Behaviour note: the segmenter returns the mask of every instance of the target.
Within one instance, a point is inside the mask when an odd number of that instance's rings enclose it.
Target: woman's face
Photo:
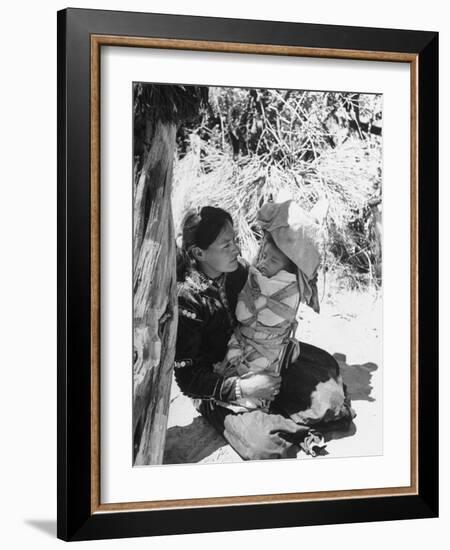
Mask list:
[[[204,273],[211,278],[215,278],[219,276],[223,273],[232,272],[236,270],[238,266],[238,260],[239,250],[235,241],[235,235],[233,227],[231,223],[227,222],[215,241],[205,250],[196,247],[196,256]]]

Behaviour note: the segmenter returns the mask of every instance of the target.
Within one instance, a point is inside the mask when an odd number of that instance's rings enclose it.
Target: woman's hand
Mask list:
[[[279,392],[281,381],[280,375],[274,376],[267,374],[252,373],[248,375],[240,378],[240,384],[242,397],[253,398],[258,398],[272,401]]]

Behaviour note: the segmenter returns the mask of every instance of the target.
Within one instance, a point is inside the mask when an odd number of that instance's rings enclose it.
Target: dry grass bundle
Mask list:
[[[259,206],[270,198],[267,182],[267,175],[257,158],[250,159],[244,163],[235,163],[230,154],[214,151],[201,161],[201,156],[192,150],[181,160],[175,162],[174,175],[173,209],[176,231],[180,231],[180,224],[185,212],[190,208],[208,205],[221,207],[231,214],[235,222],[240,241],[243,256],[249,259],[255,254],[257,246],[257,229],[255,224],[256,216]]]
[[[328,149],[313,163],[300,163],[297,169],[284,170],[274,163],[265,162],[255,155],[235,160],[230,151],[220,152],[195,136],[192,140],[192,147],[184,157],[175,161],[174,176],[173,211],[177,230],[184,214],[187,209],[208,204],[221,207],[230,212],[233,217],[241,243],[243,257],[249,259],[254,255],[257,247],[258,233],[255,217],[260,206],[270,198],[281,201],[291,197],[307,210],[311,209],[318,200],[325,198],[330,202],[327,221],[331,232],[330,238],[345,242],[350,250],[354,248],[349,223],[358,218],[377,188],[379,180],[379,151],[376,147],[371,151],[363,150],[357,140],[348,140],[340,149]]]
[[[174,165],[173,210],[177,232],[186,209],[207,205],[220,206],[233,216],[241,244],[242,255],[249,260],[255,256],[260,235],[256,220],[257,211],[263,203],[271,198],[276,201],[292,198],[308,211],[319,201],[327,200],[329,207],[326,220],[327,234],[326,250],[328,266],[334,270],[347,265],[346,274],[356,270],[373,278],[372,264],[375,255],[368,216],[370,201],[381,196],[381,97],[367,94],[209,88],[210,113],[199,127],[184,130],[184,141]]]

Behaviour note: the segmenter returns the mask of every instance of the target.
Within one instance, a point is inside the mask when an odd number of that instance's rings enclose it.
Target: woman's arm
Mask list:
[[[214,399],[227,402],[236,399],[235,389],[237,376],[225,377],[214,372],[212,360],[202,351],[202,345],[204,322],[201,305],[194,298],[179,296],[179,311],[175,363],[175,378],[182,392],[189,397],[204,399]]]
[[[182,392],[190,398],[213,399],[224,402],[230,402],[236,400],[236,384],[239,383],[242,397],[255,398],[260,398],[268,400],[273,400],[281,384],[281,378],[257,373],[241,378],[234,376],[224,377],[213,371],[213,366],[209,360],[200,353],[202,334],[202,320],[198,316],[191,304],[189,308],[183,302],[180,306],[175,367],[175,378]]]
[[[270,400],[274,398],[280,386],[281,378],[259,373],[251,374],[241,378],[237,376],[222,376],[214,372],[212,362],[201,353],[202,329],[202,322],[201,317],[195,310],[192,304],[187,305],[181,301],[177,338],[175,369],[175,378],[182,392],[190,398],[212,399],[224,402],[231,402],[237,399],[236,384],[240,384],[241,396],[251,398],[260,398]]]
[[[258,398],[271,401],[274,399],[280,388],[281,384],[281,376],[274,376],[263,373],[254,373],[247,377],[243,377],[239,379],[240,388],[242,397],[253,398]]]
[[[175,361],[175,378],[182,392],[189,397],[204,399],[213,399],[224,402],[230,402],[236,399],[236,385],[238,377],[232,373],[224,376],[214,371],[214,364],[224,358],[213,356],[215,351],[227,343],[222,340],[227,335],[222,331],[217,334],[217,340],[209,334],[207,340],[214,346],[219,346],[214,350],[208,350],[205,344],[206,335],[205,324],[209,319],[205,311],[205,306],[200,295],[188,287],[180,286],[178,297],[178,308],[179,312]],[[264,399],[273,399],[273,390],[278,389],[279,380],[271,376],[255,374],[249,379],[240,381],[240,386],[244,397],[260,397]],[[246,281],[247,268],[241,265],[238,270],[229,275],[227,282],[227,293],[229,302],[234,310],[237,295]]]

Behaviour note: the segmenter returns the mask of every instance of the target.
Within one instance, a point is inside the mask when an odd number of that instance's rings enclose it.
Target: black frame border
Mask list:
[[[78,9],[58,11],[58,219],[58,382],[58,507],[57,536],[64,540],[81,540],[268,528],[437,517],[438,513],[438,33],[432,32],[338,26]],[[418,55],[418,162],[419,316],[418,320],[419,352],[418,386],[419,390],[418,446],[419,488],[418,495],[303,502],[296,502],[91,514],[91,419],[90,264],[90,39],[92,34],[294,46],[313,48],[411,53]]]

